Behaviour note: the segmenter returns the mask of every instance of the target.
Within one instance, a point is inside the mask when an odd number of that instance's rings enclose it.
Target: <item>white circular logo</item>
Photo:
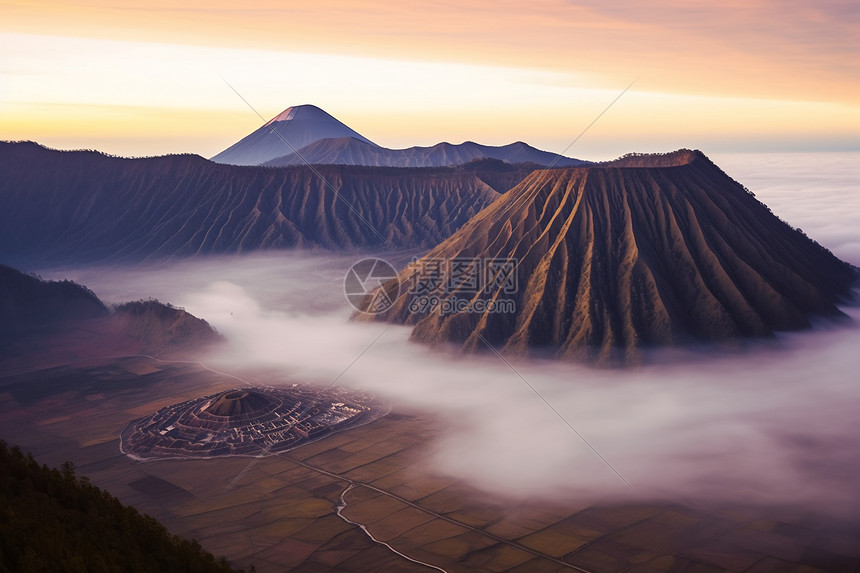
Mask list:
[[[377,314],[388,310],[397,298],[400,291],[400,286],[397,273],[393,266],[381,259],[373,258],[367,258],[357,262],[347,271],[344,281],[344,293],[349,303],[360,312],[371,314]]]

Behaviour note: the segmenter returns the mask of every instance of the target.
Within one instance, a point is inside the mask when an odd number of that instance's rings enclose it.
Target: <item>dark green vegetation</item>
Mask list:
[[[89,151],[62,152],[50,150],[33,143],[0,143],[0,259],[10,263],[114,261],[134,261],[293,247],[336,249],[387,248],[428,248],[436,245],[531,172],[535,165],[499,168],[496,164],[484,164],[479,168],[408,168],[337,166],[270,168],[215,164],[193,154],[135,159],[116,158]]]
[[[121,304],[109,310],[92,291],[71,281],[46,281],[0,264],[0,367],[15,369],[25,366],[30,359],[45,367],[44,356],[50,356],[61,364],[100,355],[150,353],[196,348],[221,341],[221,337],[207,322],[192,315],[180,308],[154,300],[142,300]]]
[[[88,289],[71,281],[44,281],[35,276],[27,275],[8,266],[0,265],[0,372],[6,369],[13,370],[27,366],[30,360],[42,366],[46,365],[43,356],[50,354],[62,363],[80,360],[79,345],[93,336],[94,330],[105,330],[110,320],[108,308]],[[118,340],[114,339],[108,346],[113,347]]]
[[[413,339],[433,343],[452,342],[472,351],[486,348],[486,341],[515,353],[545,351],[557,356],[603,361],[638,362],[643,348],[768,336],[775,331],[807,328],[811,315],[841,315],[835,304],[848,300],[858,271],[773,215],[770,210],[699,152],[683,150],[671,154],[625,158],[616,165],[536,171],[399,276],[403,285],[429,261],[502,259],[515,262],[516,287],[507,292],[503,283],[477,293],[464,287],[448,291],[443,280],[432,294],[443,300],[489,303],[509,299],[515,303],[515,312],[461,312],[445,314],[414,309],[415,293],[402,296],[388,312],[374,318],[414,325]]]
[[[0,338],[5,334],[15,334],[36,328],[69,320],[77,320],[103,317],[108,315],[108,309],[92,291],[69,280],[59,281],[44,281],[38,277],[25,274],[13,268],[0,264]]]
[[[217,342],[223,339],[205,320],[196,317],[183,309],[152,299],[121,303],[114,308],[114,315],[121,322],[121,326],[126,334],[144,345],[145,349],[158,349],[168,347],[190,347]]]
[[[89,573],[118,571],[135,572],[157,571],[194,573],[234,571],[225,559],[217,560],[195,541],[189,541],[171,534],[156,520],[124,505],[106,491],[91,484],[87,478],[76,476],[73,464],[67,462],[59,469],[50,469],[16,447],[10,449],[4,441],[0,442],[0,570],[20,573],[58,571]]]

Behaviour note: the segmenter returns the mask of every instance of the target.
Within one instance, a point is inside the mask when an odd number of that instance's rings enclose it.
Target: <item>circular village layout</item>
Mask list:
[[[388,413],[389,409],[369,394],[343,389],[327,390],[322,393],[311,387],[295,384],[282,388],[240,388],[209,395],[167,406],[146,417],[130,421],[121,433],[120,447],[122,452],[135,459],[144,460],[171,458],[208,458],[224,456],[256,456],[275,455],[327,436],[333,433],[368,423]]]

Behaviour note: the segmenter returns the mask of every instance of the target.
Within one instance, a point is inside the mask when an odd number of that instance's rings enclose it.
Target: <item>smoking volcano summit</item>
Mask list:
[[[307,146],[323,139],[336,138],[353,138],[371,146],[375,144],[318,107],[311,105],[301,105],[288,108],[258,129],[230,147],[212,157],[213,162],[237,165],[259,165],[272,160],[298,151]]]

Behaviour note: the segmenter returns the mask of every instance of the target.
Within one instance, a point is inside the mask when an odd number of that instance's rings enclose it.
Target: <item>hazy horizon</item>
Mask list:
[[[4,3],[0,28],[0,139],[31,139],[62,148],[97,148],[116,155],[139,155],[191,152],[209,157],[248,134],[290,105],[317,104],[375,142],[393,148],[470,140],[495,146],[521,140],[548,151],[560,152],[632,81],[632,87],[579,143],[577,153],[586,158],[608,158],[628,152],[693,147],[714,151],[858,149],[860,55],[858,7],[840,2],[793,1],[788,5],[767,0],[737,4],[680,4],[658,0],[641,3],[544,0],[523,5],[509,2],[427,3],[419,0],[393,4],[373,1],[359,5],[334,0],[308,5],[262,2],[247,7],[218,2],[187,2],[180,8],[161,2],[118,8],[108,3],[54,2]]]

